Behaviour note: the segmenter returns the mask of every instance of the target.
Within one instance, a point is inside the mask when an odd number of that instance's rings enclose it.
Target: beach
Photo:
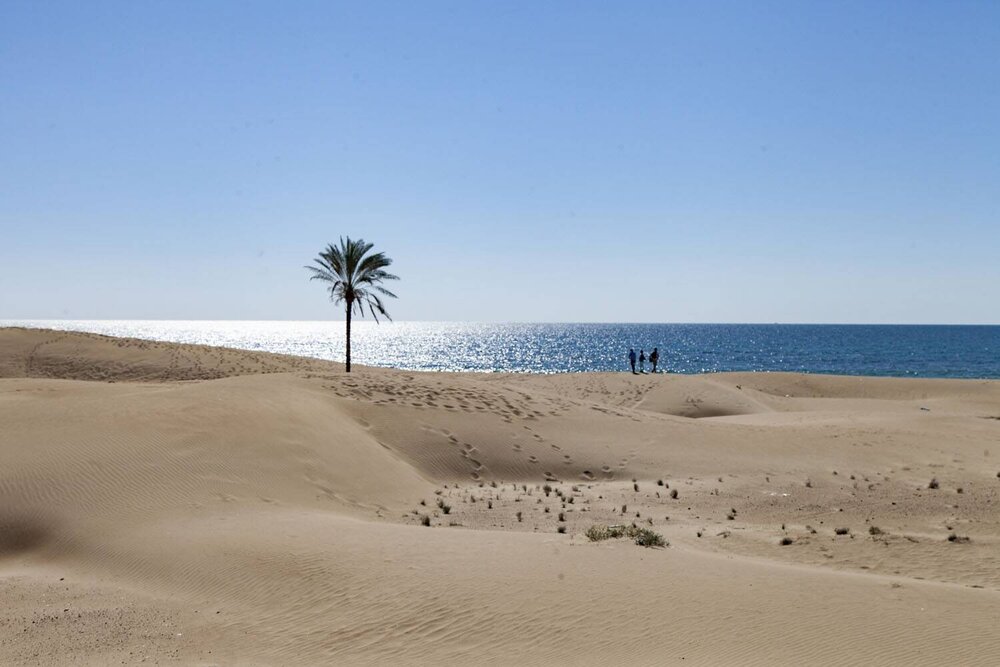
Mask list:
[[[3,664],[460,664],[682,664],[686,665],[995,664],[1000,639],[1000,381],[858,377],[788,373],[720,373],[697,375],[438,373],[343,365],[311,358],[60,331],[0,328],[0,658]],[[644,549],[627,536],[591,541],[594,526],[633,526],[660,534],[669,545]]]

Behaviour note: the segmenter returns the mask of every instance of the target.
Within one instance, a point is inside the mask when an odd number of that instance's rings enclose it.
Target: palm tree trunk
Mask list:
[[[350,374],[351,368],[351,329],[352,307],[352,302],[347,301],[346,312],[346,372]]]

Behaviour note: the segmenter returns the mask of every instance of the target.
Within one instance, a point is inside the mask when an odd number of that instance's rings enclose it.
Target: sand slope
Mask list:
[[[1000,383],[747,374],[692,376],[601,374],[546,376],[412,373],[359,367],[349,376],[336,364],[274,355],[47,331],[4,329],[0,331],[0,596],[0,662],[19,664],[173,663],[194,664],[450,663],[611,664],[994,664],[1000,641]],[[623,539],[591,544],[582,534],[593,524],[634,523],[660,532],[672,543],[667,549],[643,549]]]

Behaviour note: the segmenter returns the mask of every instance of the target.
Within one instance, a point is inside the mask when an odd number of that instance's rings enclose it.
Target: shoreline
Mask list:
[[[694,372],[663,371],[632,374],[626,366],[621,371],[609,370],[561,370],[549,371],[521,370],[465,370],[433,369],[370,365],[352,361],[352,365],[359,369],[406,372],[413,373],[496,376],[510,375],[515,376],[607,375],[666,376],[693,377],[705,377],[735,375],[776,375],[781,374],[841,378],[920,380],[952,380],[978,382],[1000,382],[1000,377],[971,377],[871,374],[850,374],[822,371],[784,370],[729,370]],[[51,334],[78,334],[118,341],[140,342],[199,348],[215,348],[253,354],[272,355],[278,358],[293,358],[305,363],[331,364],[342,367],[343,362],[305,355],[297,355],[256,349],[199,343],[176,342],[169,340],[116,335],[71,329],[59,329],[13,326],[0,326],[0,333],[7,331],[40,332]],[[908,325],[885,325],[890,326],[912,326]],[[972,326],[993,326],[989,325],[967,325]]]

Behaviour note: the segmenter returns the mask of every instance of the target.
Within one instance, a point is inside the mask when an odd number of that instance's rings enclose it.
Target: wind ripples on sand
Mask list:
[[[658,346],[664,363],[671,372],[694,373],[728,371],[786,371],[882,376],[1000,378],[1000,326],[808,325],[697,324],[516,324],[433,322],[356,322],[353,328],[352,345],[355,363],[415,370],[444,371],[563,372],[624,370],[629,347],[648,352]],[[11,320],[0,325],[42,327],[175,342],[223,346],[343,361],[344,335],[342,322],[294,321],[73,321]]]

